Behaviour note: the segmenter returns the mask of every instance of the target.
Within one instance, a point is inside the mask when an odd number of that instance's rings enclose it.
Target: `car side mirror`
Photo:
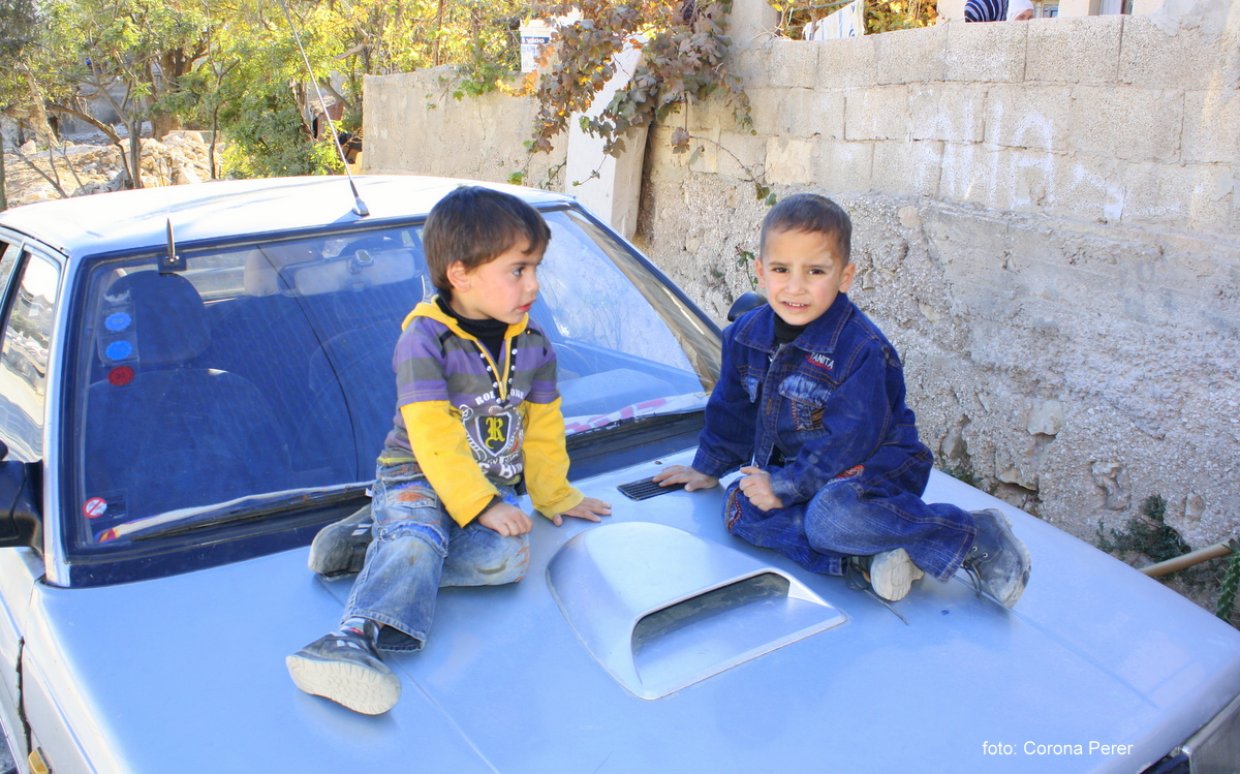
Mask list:
[[[7,460],[8,450],[6,445],[0,442],[0,486],[0,547],[38,547],[41,523],[40,507],[41,481],[39,464]]]
[[[746,312],[752,309],[767,303],[767,299],[760,294],[754,291],[747,291],[737,298],[731,306],[727,314],[727,318],[728,322],[733,322]]]

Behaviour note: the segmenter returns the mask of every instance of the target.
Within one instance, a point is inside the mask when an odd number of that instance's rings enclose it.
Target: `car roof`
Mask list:
[[[167,221],[172,222],[177,243],[216,240],[240,235],[295,231],[333,223],[362,226],[367,223],[423,215],[446,193],[461,185],[476,184],[514,193],[534,205],[570,201],[567,196],[537,189],[450,178],[391,175],[354,176],[354,181],[369,213],[365,218],[354,213],[355,199],[345,176],[328,176],[221,181],[119,192],[108,196],[87,196],[28,205],[0,213],[0,225],[34,237],[70,256],[107,253],[166,244]]]

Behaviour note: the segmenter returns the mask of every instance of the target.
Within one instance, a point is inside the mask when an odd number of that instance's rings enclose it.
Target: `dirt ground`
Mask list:
[[[4,155],[5,175],[5,191],[10,208],[30,203],[119,189],[123,180],[120,151],[115,145],[70,142],[57,149],[36,148],[32,142],[16,150],[7,148]],[[142,166],[142,182],[145,187],[152,187],[204,181],[211,179],[207,145],[199,132],[182,131],[173,133],[161,140],[143,139]]]

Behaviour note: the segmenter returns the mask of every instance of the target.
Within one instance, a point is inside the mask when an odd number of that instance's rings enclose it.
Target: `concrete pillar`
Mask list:
[[[728,34],[732,39],[734,47],[738,51],[752,47],[756,41],[772,36],[779,24],[779,13],[765,0],[733,0],[732,9],[729,20]]]
[[[1099,15],[1099,0],[1060,0],[1058,8],[1058,17],[1063,18]]]
[[[647,129],[634,130],[624,137],[625,149],[617,158],[603,153],[604,140],[587,135],[580,127],[581,114],[577,113],[569,121],[564,187],[565,192],[575,197],[589,210],[626,238],[631,238],[635,231],[641,190],[642,170]],[[640,49],[628,46],[615,57],[616,73],[594,98],[586,115],[596,117],[605,109],[616,92],[630,81],[641,54]]]

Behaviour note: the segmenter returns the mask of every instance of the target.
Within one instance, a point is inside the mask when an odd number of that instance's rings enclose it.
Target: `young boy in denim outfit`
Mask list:
[[[568,460],[551,343],[527,315],[539,289],[536,273],[551,234],[539,213],[515,196],[480,187],[461,187],[448,194],[431,210],[423,234],[427,263],[439,296],[416,306],[406,319],[392,359],[397,379],[397,415],[378,460],[372,503],[374,536],[343,613],[341,627],[287,657],[288,670],[299,688],[365,714],[386,713],[399,699],[400,681],[380,658],[379,650],[414,651],[422,648],[429,632],[439,586],[499,585],[520,581],[528,567],[531,520],[516,504],[517,489],[526,488],[535,508],[559,526],[565,515],[596,522],[611,511],[607,502],[585,497],[567,482]]]
[[[880,329],[846,297],[857,269],[850,260],[851,220],[831,199],[802,193],[780,201],[763,220],[757,276],[770,302],[743,315],[724,331],[721,375],[707,405],[705,426],[691,467],[672,466],[654,478],[663,485],[683,484],[688,491],[716,486],[720,477],[738,468],[743,475],[726,490],[725,519],[729,532],[755,545],[775,549],[815,572],[842,575],[851,561],[867,575],[875,594],[890,602],[902,599],[925,572],[945,582],[962,566],[974,576],[980,590],[1006,608],[1016,604],[1028,579],[1030,560],[1002,514],[995,510],[970,513],[950,504],[927,504],[921,499],[932,467],[932,453],[919,441],[912,411],[906,405],[901,360]]]

